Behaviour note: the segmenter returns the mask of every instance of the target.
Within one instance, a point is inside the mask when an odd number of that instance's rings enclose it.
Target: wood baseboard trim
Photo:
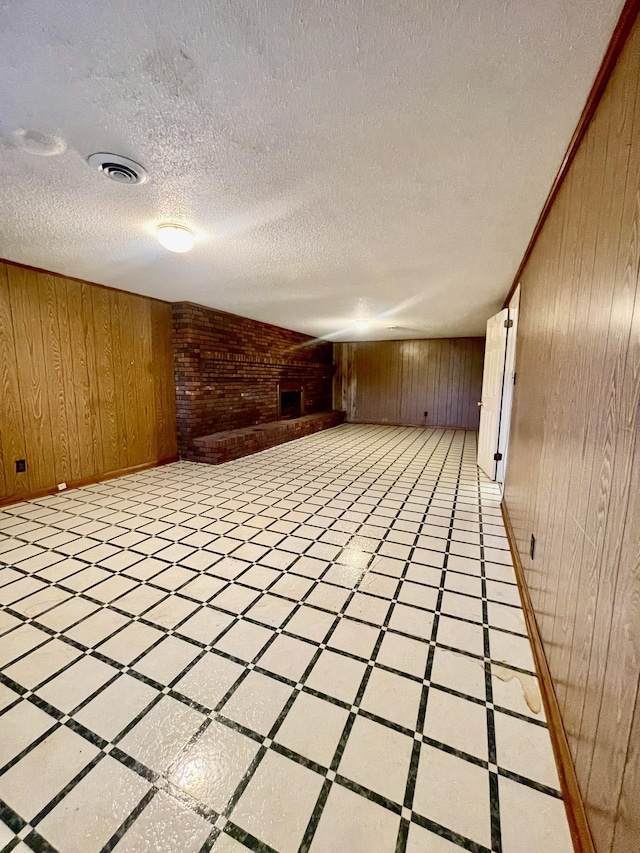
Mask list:
[[[543,702],[550,734],[562,793],[575,853],[596,853],[588,822],[558,703],[532,605],[507,507],[503,499],[500,505],[514,565],[521,602],[530,639]]]
[[[153,468],[178,461],[180,456],[174,454],[173,456],[152,462],[124,468],[109,472],[89,478],[86,478],[68,483],[66,489],[61,492],[55,487],[50,488],[0,499],[0,507],[3,507],[55,494],[63,494],[70,490],[75,489]]]
[[[460,426],[454,425],[404,423],[384,421],[363,420],[353,419],[349,420],[345,418],[344,423],[366,425],[395,426],[400,426],[427,429],[440,429],[461,430],[477,432],[477,427]]]

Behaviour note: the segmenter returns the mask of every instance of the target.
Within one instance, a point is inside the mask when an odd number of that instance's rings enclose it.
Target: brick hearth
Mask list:
[[[292,440],[341,424],[344,419],[344,412],[332,411],[328,412],[308,415],[293,419],[276,421],[248,428],[220,432],[194,439],[190,460],[214,464],[218,464],[249,455]]]

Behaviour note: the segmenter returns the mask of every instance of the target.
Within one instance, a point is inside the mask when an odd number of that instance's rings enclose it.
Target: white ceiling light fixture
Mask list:
[[[360,320],[355,323],[356,330],[363,331],[369,328],[370,323],[366,320]]]
[[[157,237],[162,246],[170,251],[178,253],[185,253],[192,249],[195,242],[195,235],[190,229],[183,225],[172,223],[163,223],[157,226]]]

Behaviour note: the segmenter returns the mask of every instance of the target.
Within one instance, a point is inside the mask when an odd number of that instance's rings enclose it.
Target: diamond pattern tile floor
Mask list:
[[[297,851],[482,851],[568,853],[572,848],[495,486],[477,468],[474,432],[362,425],[345,425],[218,467],[183,462],[3,509],[0,514],[0,840],[3,851],[28,849],[61,853],[251,851],[290,853]]]

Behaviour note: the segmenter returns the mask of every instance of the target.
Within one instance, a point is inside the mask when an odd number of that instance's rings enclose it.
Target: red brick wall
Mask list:
[[[224,430],[240,428],[278,419],[277,386],[278,381],[293,380],[303,382],[305,391],[305,410],[307,414],[330,410],[332,406],[333,355],[331,343],[317,342],[305,335],[278,327],[189,303],[173,303],[174,359],[177,405],[178,447],[181,455],[188,458],[191,454],[190,445],[193,438]]]

